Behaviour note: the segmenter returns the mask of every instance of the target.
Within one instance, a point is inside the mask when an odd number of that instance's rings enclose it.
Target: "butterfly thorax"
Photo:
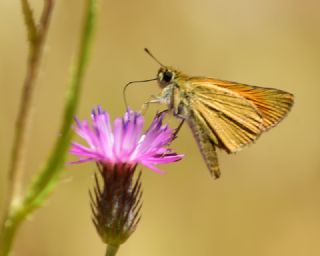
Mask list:
[[[159,86],[163,89],[159,98],[160,102],[167,105],[169,110],[177,117],[184,119],[187,119],[189,115],[189,108],[191,107],[189,99],[190,99],[189,94],[191,93],[188,89],[188,81],[190,77],[175,69],[171,67],[166,67],[164,66],[159,69],[157,77],[158,77]]]

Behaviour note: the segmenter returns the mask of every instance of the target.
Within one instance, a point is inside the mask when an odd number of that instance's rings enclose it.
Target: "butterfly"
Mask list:
[[[196,140],[201,153],[208,168],[212,176],[216,178],[220,177],[220,170],[217,155],[216,148],[220,148],[228,153],[234,153],[239,151],[256,141],[262,133],[277,125],[287,114],[290,110],[294,102],[294,98],[293,94],[278,89],[254,86],[240,83],[204,77],[191,77],[171,67],[163,65],[152,55],[148,49],[144,50],[161,66],[157,74],[157,80],[162,92],[146,103],[160,103],[168,105],[168,111],[172,112],[175,117],[182,119],[178,131],[185,120],[189,126]]]

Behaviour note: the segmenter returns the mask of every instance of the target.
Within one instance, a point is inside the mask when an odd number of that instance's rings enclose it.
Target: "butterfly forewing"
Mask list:
[[[192,92],[192,96],[189,101],[190,103],[188,107],[190,112],[193,110],[198,120],[203,120],[203,122],[209,137],[217,138],[216,141],[216,145],[230,153],[236,152],[245,146],[255,141],[262,131],[262,115],[254,105],[243,97],[227,89],[205,82],[202,83],[198,81],[196,82],[191,82],[190,86],[193,88]],[[181,90],[183,90],[184,86],[180,86]]]
[[[272,88],[267,88],[248,85],[234,82],[226,81],[215,79],[202,79],[210,84],[219,86],[233,91],[239,94],[255,105],[261,113],[263,118],[263,126],[265,130],[269,129],[277,124],[284,118],[291,108],[293,104],[293,94],[280,90]]]

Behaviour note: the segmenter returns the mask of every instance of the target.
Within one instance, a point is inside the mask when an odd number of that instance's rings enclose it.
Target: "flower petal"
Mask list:
[[[164,164],[181,160],[183,156],[175,153],[166,146],[174,139],[173,132],[168,126],[163,124],[164,113],[156,115],[147,131],[143,135],[142,132],[144,121],[144,117],[139,113],[128,109],[123,118],[116,118],[113,123],[113,129],[110,122],[109,114],[103,110],[99,105],[97,108],[92,110],[91,116],[92,120],[92,127],[86,120],[80,121],[75,117],[76,124],[74,129],[77,134],[87,142],[88,146],[83,145],[75,142],[71,145],[70,153],[79,157],[79,160],[71,163],[79,163],[91,161],[96,161],[100,163],[122,164],[125,163],[136,164],[140,163],[146,166],[156,172],[164,173],[153,165]]]
[[[153,165],[148,163],[142,163],[142,164],[150,169],[155,172],[161,174],[165,174],[165,171],[163,171],[157,168]]]

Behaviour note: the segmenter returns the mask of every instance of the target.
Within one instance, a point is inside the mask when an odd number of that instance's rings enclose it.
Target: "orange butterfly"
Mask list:
[[[277,89],[253,86],[239,83],[203,77],[190,77],[171,67],[162,65],[147,49],[144,50],[161,65],[157,75],[157,79],[162,91],[160,95],[153,98],[147,103],[162,103],[168,105],[168,109],[177,117],[183,120],[178,129],[180,128],[184,120],[186,120],[192,131],[204,159],[211,174],[218,178],[220,173],[216,151],[216,147],[223,149],[228,153],[233,153],[238,151],[255,141],[261,134],[277,124],[284,118],[291,108],[293,104],[293,94]]]

